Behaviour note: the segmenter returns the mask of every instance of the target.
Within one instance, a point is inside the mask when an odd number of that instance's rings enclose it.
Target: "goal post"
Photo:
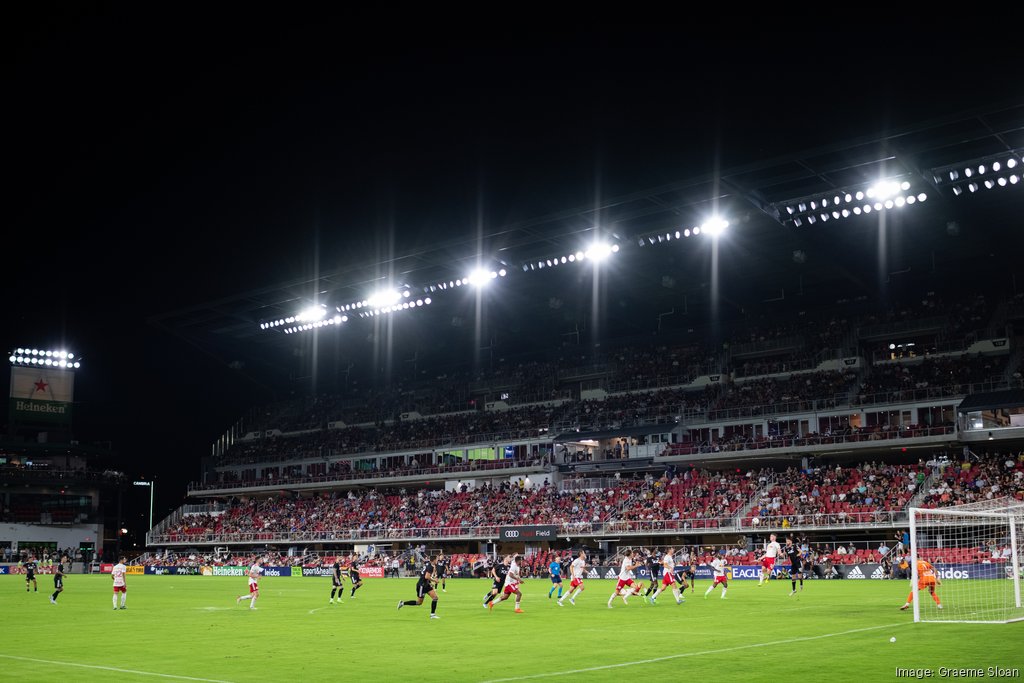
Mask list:
[[[909,558],[914,622],[1002,623],[1024,620],[1021,591],[1021,574],[1024,561],[1020,542],[1024,541],[1024,503],[1011,497],[943,508],[909,508],[910,539]]]

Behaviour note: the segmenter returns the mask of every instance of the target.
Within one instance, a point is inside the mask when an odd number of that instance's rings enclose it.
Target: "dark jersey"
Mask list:
[[[494,587],[500,588],[503,584],[508,571],[509,567],[503,563],[494,564],[494,574],[496,577],[494,581]]]
[[[358,580],[360,576],[359,572],[359,568],[360,564],[355,558],[349,564],[349,572],[351,579]]]
[[[661,564],[660,558],[653,555],[645,557],[645,564],[650,574],[650,578],[653,580],[657,577],[660,570]]]
[[[420,572],[419,578],[421,581],[428,580],[435,578],[435,569],[434,565],[429,562],[426,562]]]
[[[55,564],[54,583],[55,588],[62,588],[64,573],[61,563]]]
[[[802,563],[801,553],[799,547],[794,545],[792,546],[786,545],[783,550],[789,559],[794,571],[799,571]]]
[[[27,579],[34,578],[34,575],[37,570],[37,563],[33,561],[34,562],[28,562],[24,564],[24,567]]]
[[[449,559],[444,559],[438,561],[436,565],[437,576],[434,578],[443,578],[448,575],[449,567]]]
[[[336,561],[333,565],[333,573],[332,578],[334,585],[341,585],[343,579],[342,574],[341,567],[340,563]]]

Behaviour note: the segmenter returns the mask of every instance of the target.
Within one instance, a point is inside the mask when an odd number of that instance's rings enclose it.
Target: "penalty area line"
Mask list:
[[[52,665],[73,667],[122,673],[189,681],[197,681],[203,683],[232,683],[217,679],[210,679],[137,670],[106,666],[85,664],[73,662],[61,661],[0,654],[0,658],[12,660]]]
[[[708,650],[670,655],[656,658],[569,670],[486,680],[481,683],[502,683],[559,676],[572,675],[604,670],[619,668],[669,661],[684,658],[727,653],[743,650],[810,641],[902,626],[913,622],[903,622],[863,628],[812,636],[801,637]]]

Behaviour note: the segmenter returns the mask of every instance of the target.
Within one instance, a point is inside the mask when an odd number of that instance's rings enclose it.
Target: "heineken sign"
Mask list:
[[[70,423],[73,398],[74,372],[65,368],[45,366],[43,367],[12,367],[11,372],[10,399],[10,416],[13,421],[32,422]]]
[[[42,401],[27,399],[12,399],[10,400],[12,417],[16,420],[28,421],[70,422],[72,404],[50,401]]]

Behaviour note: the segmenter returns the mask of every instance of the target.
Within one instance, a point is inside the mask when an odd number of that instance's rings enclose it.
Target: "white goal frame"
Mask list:
[[[940,508],[909,508],[911,589],[913,596],[912,608],[914,622],[978,623],[1006,623],[1024,620],[1021,591],[1021,567],[1024,562],[1020,543],[1024,540],[1018,532],[1018,527],[1024,527],[1024,502],[1011,498],[1002,498],[963,505]],[[1002,608],[1010,614],[1007,618],[989,619],[963,619],[959,618],[935,619],[926,615],[922,619],[921,598],[918,589],[917,563],[919,550],[919,532],[921,528],[939,528],[946,529],[965,528],[971,525],[971,518],[980,523],[1000,523],[1007,526],[1011,552],[1006,568],[1011,573],[1007,578],[1013,582],[1013,595]]]

